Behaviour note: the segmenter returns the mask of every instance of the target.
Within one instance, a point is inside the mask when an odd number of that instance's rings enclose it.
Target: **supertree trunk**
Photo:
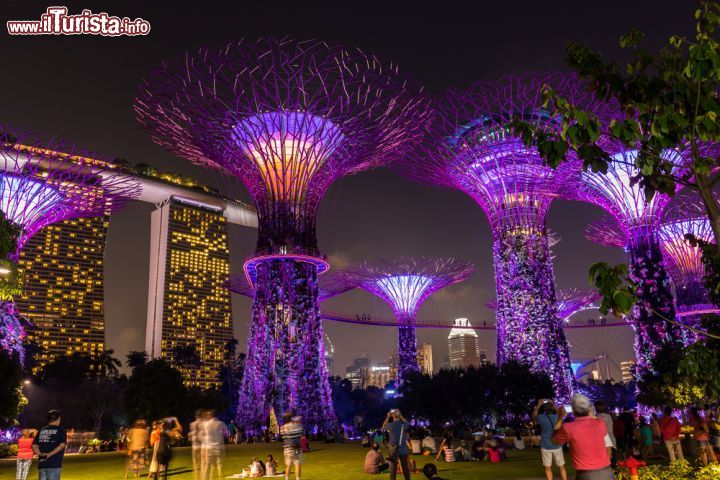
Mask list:
[[[697,329],[702,328],[702,313],[688,313],[693,312],[704,311],[709,312],[717,309],[710,300],[705,287],[701,281],[694,280],[682,285],[676,285],[675,292],[676,309],[679,321],[685,325]],[[682,329],[682,337],[684,346],[690,346],[700,338],[699,334],[687,329]]]
[[[546,235],[536,234],[517,234],[508,233],[499,235],[494,244],[497,303],[497,356],[498,366],[512,360],[529,365],[533,371],[548,373],[555,387],[557,400],[564,402],[568,401],[574,388],[574,381],[571,368],[568,347],[562,326],[562,321],[558,318],[552,264]]]
[[[240,393],[240,406],[238,412],[238,423],[249,429],[256,429],[266,424],[271,406],[279,417],[286,411],[294,411],[301,415],[307,428],[327,428],[335,423],[325,362],[322,328],[318,307],[317,273],[314,265],[290,260],[269,260],[257,265],[256,285],[248,343],[245,371]]]
[[[669,277],[662,263],[662,255],[658,241],[655,235],[651,233],[633,234],[629,249],[630,257],[630,276],[638,285],[636,293],[639,300],[638,304],[632,309],[631,316],[632,325],[635,330],[635,349],[637,360],[637,375],[640,376],[651,369],[651,362],[655,355],[663,346],[668,345],[682,346],[682,333],[679,328],[669,323],[666,319],[675,319],[675,311]]]
[[[398,327],[398,383],[402,383],[409,373],[420,371],[418,360],[416,331],[413,325],[413,319],[398,319],[403,324]]]

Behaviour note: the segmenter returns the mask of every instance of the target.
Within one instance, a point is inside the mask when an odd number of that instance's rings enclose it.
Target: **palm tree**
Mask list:
[[[119,369],[122,365],[121,361],[114,357],[113,358],[114,350],[109,348],[108,350],[104,350],[93,358],[92,364],[96,374],[102,378],[110,376],[111,377],[115,377],[119,375]]]
[[[149,358],[147,352],[143,351],[130,351],[126,356],[127,360],[126,361],[126,365],[132,369],[143,366],[148,362]]]
[[[201,360],[195,346],[191,345],[180,345],[172,348],[173,358],[173,362],[177,368],[184,368],[188,369],[201,367]]]

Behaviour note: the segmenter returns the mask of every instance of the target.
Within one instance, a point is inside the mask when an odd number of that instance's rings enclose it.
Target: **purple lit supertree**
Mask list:
[[[720,311],[710,300],[703,279],[705,272],[700,249],[691,245],[684,236],[691,234],[698,239],[714,243],[714,235],[703,205],[698,201],[686,201],[668,208],[658,231],[659,239],[665,265],[674,285],[676,313],[679,321],[696,329],[700,327],[703,315]],[[698,340],[698,334],[692,330],[682,329],[684,345],[689,345]]]
[[[372,263],[364,263],[355,267],[344,268],[338,274],[340,284],[359,287],[381,298],[391,307],[398,322],[398,381],[400,384],[408,373],[419,371],[415,325],[417,313],[424,301],[436,291],[449,285],[463,281],[474,271],[474,267],[470,264],[457,261],[452,259],[428,258],[410,259],[380,260]]]
[[[563,163],[556,169],[546,166],[538,151],[513,134],[511,124],[516,117],[548,132],[560,132],[562,120],[552,116],[545,107],[542,92],[545,85],[549,85],[561,95],[591,111],[603,108],[574,76],[550,73],[520,77],[505,77],[496,82],[478,82],[465,91],[452,91],[439,103],[432,141],[421,146],[404,166],[405,173],[416,179],[464,191],[481,205],[491,224],[493,233],[497,308],[497,359],[499,364],[514,360],[530,365],[534,371],[545,372],[552,378],[559,401],[568,401],[574,384],[568,349],[561,320],[558,316],[551,256],[546,226],[546,215],[552,200],[558,196],[566,179],[581,167],[575,159]]]
[[[0,126],[0,207],[6,218],[22,229],[16,254],[20,251],[28,239],[46,225],[73,218],[90,217],[105,215],[123,206],[127,201],[136,197],[140,191],[138,182],[131,177],[115,170],[116,165],[90,157],[89,153],[59,141],[42,142],[31,135],[20,133],[8,127]]]
[[[612,157],[606,173],[587,171],[578,172],[570,188],[565,192],[568,197],[595,204],[606,210],[616,221],[615,227],[608,219],[589,229],[589,238],[605,245],[616,245],[626,239],[625,248],[629,252],[631,277],[638,285],[636,293],[640,301],[631,311],[630,319],[635,332],[635,347],[639,375],[651,368],[651,362],[657,351],[666,344],[682,344],[682,335],[678,328],[665,320],[676,318],[669,277],[663,265],[663,259],[657,232],[662,213],[670,200],[669,196],[657,193],[648,201],[642,186],[633,179],[637,174],[635,163],[638,151],[624,150],[608,142],[604,147]],[[681,151],[669,151],[664,154],[677,165],[683,163]]]
[[[342,281],[336,274],[328,273],[319,277],[318,282],[318,302],[321,303],[329,299],[356,288],[357,287]],[[248,282],[245,274],[234,274],[229,276],[226,286],[229,291],[242,295],[249,298],[254,298],[255,292],[253,285]]]
[[[139,121],[157,143],[193,162],[239,178],[251,194],[260,219],[256,255],[243,266],[249,282],[253,284],[254,297],[244,379],[241,390],[238,422],[250,430],[265,425],[272,405],[277,416],[295,409],[303,416],[307,428],[332,428],[335,422],[325,364],[322,325],[318,316],[317,276],[329,267],[318,250],[315,223],[318,206],[329,186],[339,177],[384,164],[397,157],[424,133],[430,113],[419,86],[401,74],[396,66],[359,51],[349,51],[314,40],[262,39],[255,42],[236,41],[216,50],[206,48],[165,65],[145,79],[135,106]]]
[[[22,319],[15,310],[12,297],[19,292],[20,287],[7,287],[13,282],[14,266],[20,251],[30,237],[47,225],[72,218],[90,217],[108,214],[139,194],[139,183],[130,177],[114,170],[117,166],[89,156],[75,147],[69,147],[62,142],[50,141],[43,142],[31,135],[18,132],[9,127],[0,126],[0,209],[5,217],[20,230],[15,251],[9,253],[10,260],[0,259],[3,277],[0,287],[0,348],[18,355],[20,362],[24,361],[23,341],[25,334]]]

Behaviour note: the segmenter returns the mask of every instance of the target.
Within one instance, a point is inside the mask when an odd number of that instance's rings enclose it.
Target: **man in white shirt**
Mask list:
[[[216,467],[219,480],[223,479],[222,471],[225,449],[225,438],[229,437],[229,431],[225,423],[216,418],[213,411],[207,410],[204,416],[205,420],[202,425],[203,440],[202,445],[202,480],[210,480],[212,476],[212,467]]]
[[[437,452],[437,444],[435,438],[431,436],[429,430],[424,438],[423,438],[421,447],[423,451],[427,449],[431,455],[435,455]]]
[[[189,424],[189,430],[188,437],[191,443],[191,449],[193,468],[193,480],[201,480],[202,464],[202,432],[202,425],[205,421],[204,416],[204,410],[197,410],[196,413],[195,420]]]

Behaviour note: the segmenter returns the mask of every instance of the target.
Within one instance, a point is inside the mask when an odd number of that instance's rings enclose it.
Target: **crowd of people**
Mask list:
[[[652,413],[648,419],[625,407],[617,414],[609,412],[605,404],[599,401],[592,404],[589,398],[581,394],[577,394],[572,397],[571,407],[572,419],[568,420],[565,408],[558,408],[550,399],[540,399],[532,413],[532,417],[541,434],[541,457],[547,479],[553,480],[553,466],[558,469],[562,480],[568,479],[562,445],[569,445],[570,458],[576,471],[576,480],[612,480],[618,465],[644,465],[647,459],[666,458],[654,449],[655,440],[661,441],[667,451],[669,462],[684,459],[681,440],[682,425],[671,408],[665,408],[661,418]],[[714,449],[720,446],[709,443],[710,427],[717,419],[718,412],[707,407],[692,407],[687,412],[686,424],[697,449],[697,461],[702,465],[718,461]],[[720,435],[716,439],[720,444]]]

